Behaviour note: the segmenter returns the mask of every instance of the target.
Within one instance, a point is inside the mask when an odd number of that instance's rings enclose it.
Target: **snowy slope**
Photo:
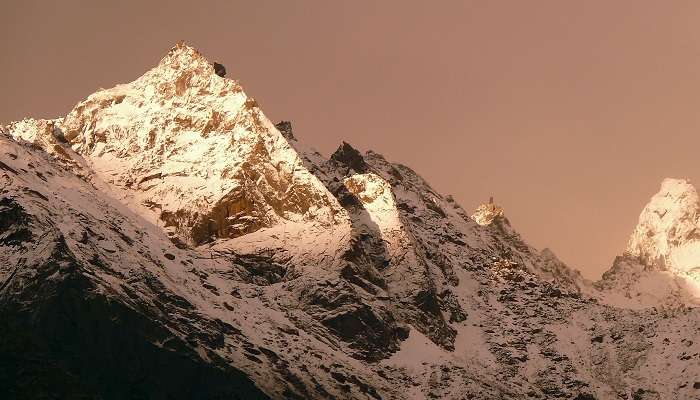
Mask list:
[[[262,390],[274,398],[308,397],[305,387],[322,389],[337,396],[360,397],[361,388],[338,388],[328,366],[331,360],[343,364],[332,369],[332,373],[353,375],[363,390],[365,380],[381,388],[366,371],[354,371],[358,364],[350,357],[337,350],[343,346],[320,323],[298,308],[293,290],[288,291],[275,273],[293,273],[265,258],[248,258],[234,253],[212,256],[208,248],[182,249],[175,246],[160,227],[149,222],[93,183],[56,164],[52,158],[28,144],[0,135],[0,181],[2,185],[0,208],[0,282],[0,307],[4,320],[23,327],[21,331],[69,329],[64,326],[42,325],[43,321],[72,326],[90,325],[77,317],[115,321],[114,334],[138,338],[150,352],[172,352],[194,359],[191,363],[211,364],[214,372],[223,374],[245,389],[241,398],[263,398]],[[59,321],[50,320],[42,311],[63,307],[74,282],[79,282],[75,310],[94,310],[96,302],[106,308],[97,315],[69,314]],[[154,360],[132,359],[138,369],[168,356],[158,355]],[[187,376],[189,365],[174,364],[185,369],[183,379],[198,379],[200,367]],[[109,352],[100,356],[85,355],[96,363],[102,356],[107,364],[114,362]],[[126,325],[127,321],[144,318],[155,326]],[[11,373],[17,366],[0,364],[3,373]],[[144,378],[137,376],[123,385],[139,385]],[[105,333],[86,330],[86,334],[102,337]],[[82,364],[75,368],[94,368],[100,365]],[[88,375],[88,381],[110,378]],[[189,392],[169,393],[174,399]],[[300,355],[307,355],[302,364],[298,362]],[[40,319],[23,320],[33,314]],[[309,332],[297,329],[295,325],[304,326]],[[73,350],[58,343],[58,349]],[[79,155],[72,154],[76,160],[83,161]]]

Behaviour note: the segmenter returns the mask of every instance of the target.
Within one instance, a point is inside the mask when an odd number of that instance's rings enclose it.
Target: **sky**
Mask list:
[[[391,161],[411,166],[442,194],[452,194],[468,212],[491,196],[504,208],[510,222],[532,246],[552,249],[563,261],[595,280],[624,249],[642,209],[665,177],[687,178],[700,183],[700,1],[564,1],[560,0],[411,1],[83,1],[63,0],[59,2],[5,0],[0,6],[0,124],[26,117],[51,118],[67,114],[75,104],[98,89],[134,80],[160,60],[181,39],[200,50],[208,59],[225,64],[229,77],[239,80],[271,120],[292,120],[296,137],[328,155],[344,140],[361,150],[375,150]]]

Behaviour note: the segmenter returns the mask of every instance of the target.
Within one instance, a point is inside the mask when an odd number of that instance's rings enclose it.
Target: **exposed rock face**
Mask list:
[[[504,213],[503,209],[499,206],[493,203],[492,198],[489,203],[482,204],[477,208],[472,216],[473,220],[482,226],[491,224],[496,218],[504,218]]]
[[[296,140],[296,139],[293,134],[292,122],[288,121],[282,121],[276,124],[275,125],[275,126],[284,137],[288,140]]]
[[[213,63],[214,71],[217,76],[224,78],[226,74],[226,69],[223,65],[216,62]]]
[[[353,174],[344,179],[343,183],[350,193],[361,202],[361,213],[353,213],[356,225],[376,235],[383,243],[383,259],[378,266],[389,296],[401,305],[395,309],[403,320],[411,323],[438,344],[449,348],[453,348],[454,332],[447,324],[442,314],[435,279],[444,279],[440,275],[434,276],[418,244],[404,225],[389,182],[375,173]],[[354,158],[350,162],[357,163],[358,159]]]
[[[361,153],[345,142],[329,159],[297,141],[288,122],[273,126],[236,82],[218,76],[210,63],[193,49],[179,44],[152,70],[134,82],[93,94],[62,119],[46,121],[27,120],[0,128],[0,398],[73,397],[125,398],[424,399],[544,399],[697,398],[700,344],[692,335],[700,329],[700,310],[683,307],[632,310],[599,304],[594,288],[548,250],[539,251],[528,245],[508,222],[499,206],[485,205],[473,220],[452,197],[440,195],[414,171],[373,152]],[[607,281],[624,296],[638,289],[616,284],[650,272],[669,273],[669,264],[644,267],[637,256],[621,256]],[[677,236],[669,226],[663,235],[692,242],[690,233]],[[669,238],[669,249],[681,244]]]
[[[331,155],[331,160],[337,163],[345,166],[356,173],[362,174],[368,171],[368,166],[360,152],[347,143],[343,142],[341,146]]]

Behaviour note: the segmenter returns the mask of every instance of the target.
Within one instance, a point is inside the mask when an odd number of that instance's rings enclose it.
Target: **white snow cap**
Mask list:
[[[673,179],[667,178],[662,182],[660,191],[654,196],[641,213],[638,224],[632,235],[627,248],[627,253],[632,256],[637,257],[650,269],[657,270],[667,270],[678,273],[697,275],[700,271],[700,201],[696,190],[688,179]]]

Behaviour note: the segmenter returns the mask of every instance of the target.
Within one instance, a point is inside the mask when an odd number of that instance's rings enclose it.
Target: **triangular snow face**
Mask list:
[[[76,151],[84,155],[101,178],[117,187],[116,194],[138,209],[160,225],[164,225],[170,233],[195,246],[215,239],[236,237],[287,221],[327,225],[347,222],[347,214],[321,182],[304,168],[298,154],[258,107],[255,100],[246,96],[238,82],[217,76],[211,63],[196,50],[184,44],[177,44],[155,67],[133,82],[95,93],[79,104],[66,116],[61,126],[64,136]]]

